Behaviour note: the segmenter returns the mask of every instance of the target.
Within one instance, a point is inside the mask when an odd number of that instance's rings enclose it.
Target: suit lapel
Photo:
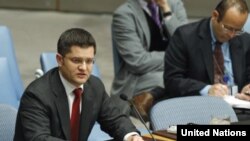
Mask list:
[[[240,43],[238,39],[236,39],[234,40],[229,42],[230,48],[230,52],[232,64],[232,66],[235,84],[236,82],[238,85],[242,85],[237,83],[242,82],[241,73],[242,75],[242,71],[243,65],[242,67],[243,62],[241,61],[245,60],[242,58],[245,56],[241,55],[245,53],[243,53],[243,49],[240,45]]]
[[[82,97],[82,107],[80,121],[80,129],[81,133],[79,134],[80,136],[80,141],[87,140],[87,136],[89,135],[89,131],[90,132],[92,127],[91,124],[94,119],[92,118],[94,118],[92,114],[94,113],[93,110],[93,101],[94,97],[93,92],[91,88],[91,87],[88,82],[84,84],[84,89]]]
[[[59,116],[62,127],[63,132],[66,138],[66,139],[70,139],[70,125],[69,110],[68,111],[69,107],[70,106],[66,106],[69,104],[61,104],[64,103],[68,103],[67,99],[66,94],[62,94],[61,96],[59,96],[56,102],[56,104],[58,111]],[[65,97],[63,96],[62,95],[65,95]]]
[[[203,58],[206,68],[210,82],[213,82],[214,76],[214,72],[210,70],[214,70],[213,66],[213,62],[212,59],[213,61],[212,53],[213,55],[211,44],[212,43],[208,40],[203,40],[205,41],[201,42],[205,44],[201,45],[201,51],[203,55]],[[199,44],[198,46],[200,46]]]
[[[199,46],[203,57],[204,62],[208,75],[210,82],[212,83],[214,78],[214,74],[213,69],[214,71],[213,64],[213,58],[212,53],[213,55],[211,42],[212,40],[210,34],[211,36],[211,34],[209,26],[210,19],[208,19],[201,23],[201,24],[199,28],[199,37],[201,38],[200,42],[197,43],[197,46]]]
[[[146,40],[146,47],[149,47],[146,49],[149,49],[150,43],[150,31],[148,26],[146,17],[143,10],[142,9],[140,5],[138,0],[129,0],[128,2],[129,4],[129,8],[130,6],[132,10],[135,14],[133,15],[137,15],[136,18],[138,18],[138,23],[139,23],[138,27],[139,25],[142,29],[144,33],[143,35],[145,36]]]
[[[56,96],[55,104],[57,109],[61,124],[63,132],[66,138],[66,139],[70,139],[70,122],[69,109],[67,97],[65,90],[59,76],[59,73],[57,73],[55,79],[53,79],[51,84],[52,84],[53,91]]]

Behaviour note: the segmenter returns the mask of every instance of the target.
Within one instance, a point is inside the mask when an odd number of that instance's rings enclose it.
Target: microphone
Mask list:
[[[153,141],[156,141],[152,134],[146,125],[146,124],[141,115],[138,111],[136,107],[135,106],[133,101],[128,99],[128,98],[125,94],[121,94],[120,97],[122,100],[127,101],[130,105],[135,111],[136,114],[139,118],[142,123],[146,128],[151,137]]]
[[[36,79],[41,77],[44,73],[41,69],[37,69],[35,72],[35,77]]]

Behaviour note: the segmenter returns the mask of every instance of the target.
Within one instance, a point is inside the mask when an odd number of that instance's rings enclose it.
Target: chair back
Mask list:
[[[13,107],[9,105],[1,104],[0,105],[0,140],[3,141],[13,141],[14,134],[15,128],[16,118],[17,114],[17,110]]]
[[[0,84],[1,88],[0,93],[0,104],[6,104],[11,105],[16,108],[18,108],[20,99],[20,95],[17,91],[16,88],[15,83],[12,79],[12,75],[10,69],[7,58],[5,57],[0,57]]]
[[[43,52],[40,56],[40,62],[42,71],[45,73],[51,69],[57,66],[56,55],[56,53],[52,52]]]
[[[58,66],[56,59],[56,53],[54,52],[43,52],[40,56],[40,62],[42,71],[45,73],[51,69],[57,66]],[[93,75],[97,77],[101,78],[99,69],[96,63],[95,62],[93,66],[92,75]]]
[[[0,26],[0,57],[6,57],[7,59],[8,64],[11,78],[15,87],[14,88],[19,97],[21,97],[24,90],[24,88],[20,73],[16,59],[15,50],[13,44],[12,37],[9,28],[5,26]]]
[[[189,96],[185,97],[180,97],[168,99],[161,101],[153,106],[150,112],[150,118],[153,131],[158,130],[165,129],[172,125],[178,125],[191,123],[198,124],[209,124],[213,116],[214,117],[223,117],[230,116],[230,121],[233,122],[237,122],[238,120],[236,114],[231,106],[222,99],[217,97],[209,96]]]

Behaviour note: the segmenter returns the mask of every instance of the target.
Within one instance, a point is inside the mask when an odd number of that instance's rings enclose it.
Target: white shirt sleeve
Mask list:
[[[124,137],[123,141],[127,141],[130,136],[137,135],[139,136],[140,135],[136,132],[129,132],[131,133],[127,133]]]

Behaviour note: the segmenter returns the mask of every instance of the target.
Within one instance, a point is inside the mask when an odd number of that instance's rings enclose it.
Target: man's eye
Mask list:
[[[82,62],[82,60],[78,59],[72,59],[72,62],[78,64]]]
[[[86,63],[89,64],[91,64],[95,61],[92,59],[86,59]]]

